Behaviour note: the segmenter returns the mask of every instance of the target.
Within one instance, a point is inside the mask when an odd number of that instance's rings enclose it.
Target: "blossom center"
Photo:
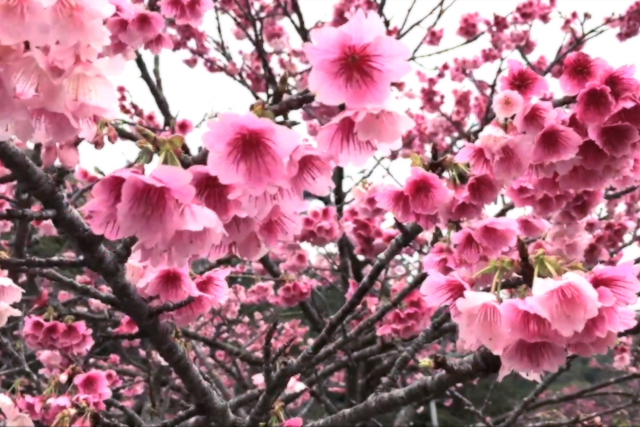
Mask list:
[[[344,52],[341,58],[338,59],[338,66],[337,75],[346,82],[347,87],[354,86],[362,87],[375,83],[375,73],[381,71],[380,65],[376,60],[377,55],[369,53],[369,44],[358,46],[348,46]]]

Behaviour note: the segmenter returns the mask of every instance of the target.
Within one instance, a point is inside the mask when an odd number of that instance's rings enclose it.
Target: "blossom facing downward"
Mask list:
[[[533,296],[530,301],[535,310],[552,324],[553,328],[566,338],[576,332],[580,332],[585,326],[588,320],[597,316],[600,305],[598,298],[598,293],[587,279],[573,272],[568,272],[563,275],[561,280],[551,279],[535,279],[532,290]]]
[[[219,114],[218,120],[208,122],[209,131],[203,137],[204,144],[209,149],[208,166],[210,173],[218,178],[222,184],[242,184],[259,194],[265,190],[267,186],[281,184],[286,180],[285,162],[293,151],[299,144],[299,137],[296,132],[284,126],[278,125],[266,118],[260,118],[251,113],[243,115],[231,113]]]

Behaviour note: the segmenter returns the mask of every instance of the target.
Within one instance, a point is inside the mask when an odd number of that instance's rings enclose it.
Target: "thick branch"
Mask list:
[[[365,402],[318,421],[307,424],[304,427],[325,427],[354,425],[358,422],[367,420],[377,415],[383,414],[422,400],[426,397],[436,397],[442,394],[452,386],[459,382],[464,382],[490,374],[498,372],[500,367],[500,359],[484,348],[456,363],[451,363],[447,372],[441,372],[415,382],[407,387],[382,394],[373,395]]]
[[[126,279],[124,268],[115,257],[102,243],[102,238],[94,234],[78,213],[69,203],[62,192],[48,176],[27,157],[25,153],[10,142],[2,141],[0,145],[0,159],[16,176],[18,180],[30,194],[40,201],[45,208],[57,211],[53,223],[59,231],[67,235],[70,240],[75,243],[90,269],[101,275],[111,288],[123,312],[135,322],[141,331],[148,333],[149,339],[160,355],[175,372],[191,395],[199,411],[211,419],[216,419],[220,425],[238,426],[242,424],[242,420],[236,418],[230,411],[227,403],[214,393],[202,377],[183,348],[173,340],[171,327],[150,314],[150,308],[138,293],[135,287]]]

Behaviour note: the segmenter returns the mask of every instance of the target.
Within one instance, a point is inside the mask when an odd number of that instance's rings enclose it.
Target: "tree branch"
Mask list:
[[[48,176],[28,158],[24,152],[8,141],[0,141],[0,159],[6,167],[14,173],[19,181],[31,195],[40,201],[45,208],[57,211],[53,223],[59,231],[67,235],[70,240],[75,243],[90,269],[101,275],[111,288],[118,301],[121,310],[133,320],[141,331],[145,331],[159,354],[175,372],[191,395],[200,413],[218,421],[220,425],[231,426],[241,426],[243,422],[232,414],[227,403],[217,395],[213,391],[204,380],[183,348],[173,340],[171,327],[150,314],[150,308],[138,293],[136,289],[126,278],[124,268],[110,251],[106,249],[102,243],[102,238],[94,234],[78,213],[69,203],[62,192]]]

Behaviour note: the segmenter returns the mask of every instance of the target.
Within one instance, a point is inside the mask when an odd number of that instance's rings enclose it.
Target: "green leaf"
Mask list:
[[[135,162],[137,164],[148,164],[152,161],[154,154],[154,152],[148,147],[143,147],[140,151]]]
[[[161,151],[160,156],[161,164],[166,165],[181,167],[181,164],[178,157],[177,156],[172,150],[168,149],[165,149]]]

